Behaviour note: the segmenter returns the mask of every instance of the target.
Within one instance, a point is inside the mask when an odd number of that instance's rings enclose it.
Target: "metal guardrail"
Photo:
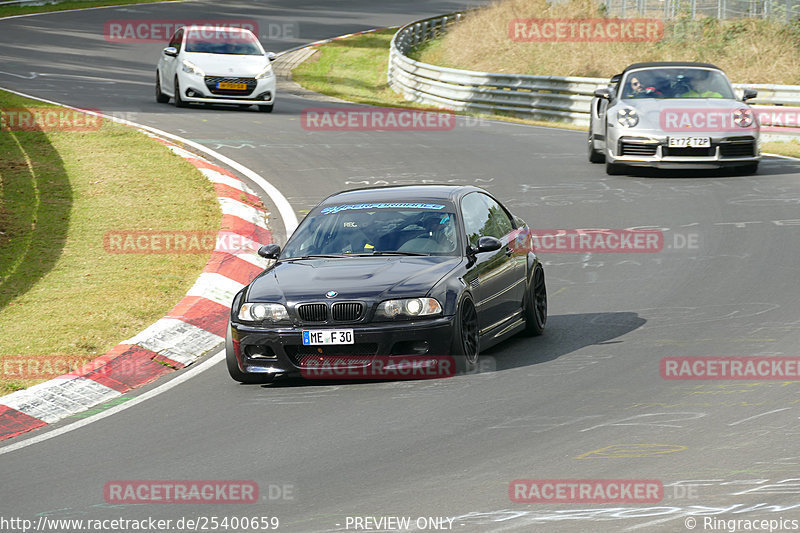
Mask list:
[[[416,21],[400,28],[391,41],[387,78],[391,88],[411,100],[422,104],[448,108],[457,111],[483,112],[501,115],[505,114],[535,120],[559,121],[588,128],[590,104],[595,89],[608,86],[608,78],[542,76],[480,72],[442,67],[413,60],[407,54],[422,43],[443,33],[451,25],[461,20],[467,12],[459,12]],[[747,86],[758,90],[758,98],[749,102],[756,105],[783,106],[800,106],[800,86],[764,84],[734,84],[734,88],[740,90]],[[794,127],[783,133],[769,133],[768,138],[798,138],[800,131]]]

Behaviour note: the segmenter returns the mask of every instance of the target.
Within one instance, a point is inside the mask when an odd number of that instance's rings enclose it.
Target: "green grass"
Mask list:
[[[131,4],[150,3],[162,2],[166,0],[68,0],[66,1],[56,1],[43,5],[37,6],[29,5],[25,6],[13,5],[0,6],[0,18],[18,15],[80,9],[93,7],[112,6]]]
[[[388,53],[391,40],[398,29],[388,29],[337,40],[321,46],[318,52],[292,70],[292,79],[307,89],[349,101],[369,105],[419,109],[432,109],[431,105],[422,105],[407,101],[404,97],[394,92],[387,84]],[[553,123],[477,113],[459,113],[467,115],[488,118],[500,118],[511,121],[539,125],[553,125]],[[558,126],[570,129],[581,129],[572,125],[558,124]]]
[[[389,44],[397,29],[387,29],[366,34],[333,41],[322,46],[319,51],[292,71],[292,79],[306,88],[321,93],[358,103],[381,106],[413,107],[389,87],[386,78]]]
[[[99,130],[86,132],[0,131],[0,241],[0,366],[5,359],[88,361],[104,353],[119,342],[141,331],[166,313],[187,292],[208,260],[208,254],[113,254],[105,252],[103,236],[109,231],[174,230],[217,231],[221,217],[212,186],[193,166],[156,141],[134,129],[105,121]],[[0,91],[0,108],[49,106]],[[18,381],[0,373],[0,395],[33,384],[33,380]]]
[[[762,152],[771,153],[799,158],[800,158],[800,141],[796,140],[781,142],[768,142],[762,143]]]
[[[389,29],[341,39],[320,46],[318,51],[309,59],[297,66],[292,72],[292,79],[308,89],[345,100],[369,105],[428,109],[432,106],[425,106],[407,101],[388,86],[386,74],[388,65],[389,46],[396,29]],[[498,119],[528,124],[577,130],[586,129],[581,127],[561,122],[537,121],[522,119],[504,115],[492,115],[481,113],[460,113],[478,117]],[[800,145],[796,142],[763,143],[763,151],[784,155],[800,157]],[[441,48],[441,41],[434,41],[434,48]]]

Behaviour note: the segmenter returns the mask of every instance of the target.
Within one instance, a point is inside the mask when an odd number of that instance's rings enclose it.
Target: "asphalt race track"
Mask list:
[[[710,531],[709,522],[735,519],[800,520],[800,385],[789,381],[682,381],[661,379],[658,365],[664,356],[800,356],[800,299],[798,295],[800,232],[800,161],[765,157],[757,175],[651,173],[613,177],[586,161],[585,133],[462,118],[453,130],[422,132],[309,132],[300,127],[301,110],[322,104],[279,93],[274,113],[205,107],[181,109],[154,103],[154,67],[163,43],[118,44],[103,40],[103,24],[110,19],[254,18],[261,24],[294,23],[298,33],[261,41],[275,52],[341,34],[405,22],[463,8],[461,1],[355,2],[191,2],[91,10],[0,21],[0,86],[75,106],[90,107],[197,141],[255,170],[283,192],[299,216],[333,191],[365,185],[435,182],[475,184],[486,188],[535,228],[662,228],[665,246],[661,252],[629,254],[544,253],[551,313],[546,332],[541,338],[516,338],[485,353],[481,373],[442,380],[369,383],[287,383],[264,387],[236,385],[220,363],[161,394],[71,432],[3,454],[3,448],[85,419],[76,417],[0,445],[0,518],[167,519],[210,517],[279,517],[281,532],[355,530],[348,517],[411,517],[412,525],[431,530],[419,517],[447,517],[456,531],[690,531]],[[247,505],[113,505],[105,502],[104,485],[114,480],[249,480],[259,484],[260,501]],[[659,503],[519,503],[509,500],[509,484],[515,479],[659,480],[665,487]],[[126,396],[133,397],[162,385],[163,381]]]

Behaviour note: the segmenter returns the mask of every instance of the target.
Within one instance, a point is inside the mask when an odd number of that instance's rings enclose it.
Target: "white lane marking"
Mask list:
[[[192,378],[196,375],[214,366],[225,358],[224,348],[197,366],[192,366],[184,373],[165,383],[124,403],[117,405],[90,417],[33,437],[0,448],[0,456],[50,439],[83,427],[90,424],[127,409],[167,391]]]
[[[727,425],[732,426],[737,425],[744,422],[752,420],[759,417],[778,412],[783,411],[790,409],[789,407],[785,408],[782,408],[752,416],[729,424]]]
[[[78,111],[95,116],[101,117],[119,123],[131,126],[183,144],[206,154],[246,176],[259,186],[267,194],[278,209],[280,217],[283,221],[287,238],[294,230],[298,224],[297,216],[288,201],[277,188],[255,172],[241,164],[215,151],[200,144],[162,130],[112,116],[63,104],[6,88],[0,86],[0,89],[24,97]]]
[[[146,3],[144,4],[122,4],[110,6],[103,6],[93,7],[54,11],[35,13],[17,15],[2,17],[0,17],[0,21],[26,17],[63,13],[69,13],[77,11],[104,9],[112,9],[129,6],[149,6],[154,4],[152,3]],[[190,0],[161,0],[163,1],[157,3],[179,3],[188,1]],[[12,2],[6,2],[4,4],[14,3]]]

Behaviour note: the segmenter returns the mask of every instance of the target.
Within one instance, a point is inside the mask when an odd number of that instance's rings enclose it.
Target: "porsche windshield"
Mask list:
[[[621,98],[626,100],[648,98],[668,99],[675,98],[716,98],[733,99],[734,95],[731,86],[723,74],[717,70],[692,68],[661,68],[638,70],[628,73],[624,81]]]
[[[330,206],[310,214],[287,243],[281,255],[282,259],[321,255],[343,255],[362,254],[455,255],[458,245],[458,235],[455,216],[448,206],[437,204],[383,204],[377,203]],[[397,205],[406,205],[411,207],[391,207]]]

